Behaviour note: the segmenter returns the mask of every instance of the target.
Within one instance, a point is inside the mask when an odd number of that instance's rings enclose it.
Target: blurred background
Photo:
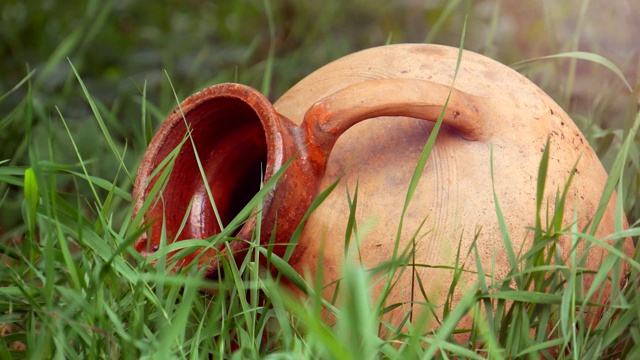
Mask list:
[[[640,61],[640,2],[631,0],[590,1],[586,0],[454,1],[383,0],[319,1],[297,0],[179,0],[138,1],[134,0],[1,0],[0,15],[0,161],[9,160],[2,165],[28,166],[29,148],[35,156],[78,170],[78,159],[61,119],[66,121],[90,174],[112,181],[129,192],[131,180],[121,176],[114,180],[120,164],[109,148],[70,64],[77,69],[120,150],[127,149],[124,162],[133,174],[149,139],[144,124],[149,119],[154,129],[177,104],[171,85],[181,100],[208,85],[232,80],[259,88],[273,101],[299,80],[322,65],[352,52],[388,43],[423,42],[459,46],[465,19],[467,23],[465,47],[509,65],[528,59],[570,51],[585,51],[603,55],[619,67],[632,87],[639,83]],[[622,135],[639,104],[621,79],[601,64],[564,59],[538,61],[516,68],[550,94],[576,121],[608,167]],[[20,222],[21,194],[13,194],[11,183],[0,183],[0,232]],[[61,175],[58,184],[63,192],[85,187]],[[11,93],[32,70],[34,74]]]

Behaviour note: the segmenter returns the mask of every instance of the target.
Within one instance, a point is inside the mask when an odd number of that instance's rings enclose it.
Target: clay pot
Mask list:
[[[153,139],[143,159],[135,185],[136,215],[156,180],[150,177],[165,158],[185,139],[187,122],[223,224],[227,224],[258,189],[262,172],[266,182],[289,158],[296,158],[262,204],[262,242],[267,244],[274,228],[276,243],[286,244],[315,196],[339,178],[337,187],[308,219],[289,264],[302,274],[322,266],[326,285],[340,278],[344,255],[345,231],[350,214],[346,192],[358,188],[357,223],[373,220],[356,258],[370,268],[389,260],[394,251],[396,235],[408,187],[419,157],[451,90],[440,132],[404,218],[399,248],[415,250],[415,264],[452,266],[459,243],[463,256],[467,254],[478,230],[476,242],[485,271],[503,277],[510,268],[498,226],[492,186],[495,190],[516,251],[530,245],[536,218],[536,186],[541,157],[548,139],[550,155],[544,207],[552,213],[557,189],[562,190],[573,167],[577,167],[565,208],[564,226],[571,224],[574,208],[578,211],[578,229],[583,229],[594,217],[607,175],[591,147],[567,114],[538,87],[512,69],[480,55],[465,51],[452,89],[458,49],[445,46],[409,44],[379,47],[349,55],[319,69],[294,86],[272,106],[259,92],[239,84],[215,85],[189,97],[164,122]],[[187,139],[177,158],[161,200],[145,214],[145,221],[151,225],[150,236],[142,236],[134,247],[145,256],[157,250],[163,217],[169,242],[193,238],[207,238],[220,231],[196,162],[191,139]],[[452,278],[452,271],[435,267],[415,267],[401,276],[387,304],[406,302],[390,316],[399,318],[411,308],[409,300],[423,301],[420,288],[412,287],[415,271],[425,283],[431,299],[443,300]],[[218,258],[227,252],[223,247],[203,255],[199,263],[213,275],[218,269]],[[601,236],[614,231],[614,195],[596,235]],[[588,257],[588,267],[595,270],[606,251],[593,247]],[[237,238],[250,239],[256,223],[250,221],[237,231]],[[229,244],[234,256],[242,257],[247,242],[236,241]],[[558,245],[566,255],[571,241],[561,238]],[[472,256],[466,262],[466,269],[476,269]],[[282,256],[287,246],[276,246],[274,252]],[[632,255],[632,242],[626,241],[625,251]],[[490,164],[493,151],[493,184]],[[178,234],[186,213],[187,222]]]

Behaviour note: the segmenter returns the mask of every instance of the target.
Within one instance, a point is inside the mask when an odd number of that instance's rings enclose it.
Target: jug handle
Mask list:
[[[339,136],[358,122],[376,117],[387,116],[396,116],[411,117],[436,122],[447,102],[442,123],[458,130],[464,139],[473,141],[485,139],[490,135],[485,122],[486,115],[480,109],[481,103],[477,97],[449,86],[427,80],[413,79],[378,79],[355,84],[338,91],[315,103],[305,114],[303,124],[309,144],[317,146],[327,158]]]

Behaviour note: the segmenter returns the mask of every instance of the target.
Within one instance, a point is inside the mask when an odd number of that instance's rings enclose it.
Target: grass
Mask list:
[[[29,66],[18,77],[15,70],[7,72],[14,81],[0,94],[2,144],[0,163],[0,359],[40,358],[269,358],[278,359],[319,358],[359,359],[368,358],[640,358],[638,258],[625,259],[632,266],[622,290],[614,288],[610,304],[587,303],[609,280],[609,273],[620,274],[623,259],[618,240],[640,236],[638,198],[640,192],[637,130],[640,118],[637,89],[629,93],[626,119],[610,120],[596,109],[606,106],[606,94],[594,98],[594,111],[576,110],[570,96],[558,96],[562,106],[570,111],[608,167],[610,178],[602,200],[605,204],[615,188],[619,197],[616,232],[609,236],[611,252],[593,278],[595,286],[583,293],[584,262],[577,250],[570,255],[570,266],[558,256],[553,240],[566,235],[574,242],[609,247],[589,229],[561,228],[561,212],[546,215],[542,200],[536,205],[539,218],[557,219],[549,223],[539,220],[534,229],[533,247],[508,251],[512,270],[506,278],[489,283],[492,269],[463,269],[478,272],[478,281],[455,305],[448,300],[444,318],[411,318],[399,329],[379,319],[393,304],[372,301],[367,294],[374,274],[348,262],[337,298],[352,300],[337,306],[319,297],[321,292],[266,248],[254,245],[242,263],[225,262],[226,279],[206,281],[195,267],[174,274],[141,258],[130,246],[140,233],[131,220],[130,192],[137,162],[157,123],[184,96],[208,83],[235,80],[260,87],[264,93],[281,93],[296,78],[352,48],[338,40],[311,51],[312,44],[333,31],[331,25],[356,12],[358,6],[348,7],[345,15],[337,15],[340,7],[332,2],[317,10],[293,1],[289,10],[264,1],[261,7],[252,2],[236,1],[215,10],[222,20],[225,16],[230,29],[212,36],[226,38],[229,53],[241,55],[228,63],[214,63],[212,49],[193,50],[181,37],[167,37],[176,52],[184,50],[194,61],[187,71],[168,50],[151,56],[168,60],[163,66],[170,76],[149,76],[148,81],[128,80],[124,93],[135,100],[104,93],[105,86],[95,80],[95,68],[113,72],[110,85],[120,74],[117,66],[108,67],[91,54],[92,45],[115,30],[107,25],[117,11],[114,2],[89,2],[75,25],[50,53],[41,54],[42,63],[34,73]],[[624,79],[620,70],[603,56],[566,48],[545,59],[516,64],[520,70],[536,78],[567,56],[571,62],[589,60]],[[287,23],[300,50],[278,55],[276,30],[287,11],[317,11],[318,27],[305,32],[305,22],[297,20]],[[470,9],[470,2],[459,1],[426,15],[436,25],[426,37],[433,41],[446,39],[442,32],[460,33],[454,10]],[[308,294],[308,302],[301,302],[280,289],[281,278],[260,270],[257,259],[267,256],[278,270]],[[353,247],[366,237],[366,224],[357,224],[358,189],[348,200],[352,214],[345,238]],[[264,40],[234,29],[244,19],[259,19],[270,30]],[[399,249],[398,262],[388,266],[388,275],[405,270],[411,263],[411,252]],[[461,339],[454,327],[464,315],[483,313]],[[235,220],[239,225],[261,201],[270,181]],[[212,242],[183,241],[171,249],[186,252]],[[48,24],[58,27],[74,18],[74,11],[63,11]],[[206,66],[230,68],[224,73],[205,72],[201,79],[186,82]],[[595,307],[604,315],[594,324],[585,323],[584,312]],[[557,94],[571,94],[577,65],[571,65],[567,71],[569,85]],[[407,36],[393,25],[394,35],[382,34],[377,44]],[[480,256],[473,248],[451,270],[461,273],[465,259]],[[15,32],[7,32],[13,50],[24,47]],[[538,188],[542,194],[547,157],[542,158]],[[291,66],[302,54],[312,59],[309,65]],[[323,311],[337,315],[334,327],[323,320]],[[495,23],[501,11],[500,2],[496,2],[490,22]],[[510,236],[503,226],[502,237],[506,249],[510,249]],[[428,322],[440,324],[435,331],[425,332],[422,326]],[[626,212],[632,226],[625,231],[620,220]],[[229,240],[231,228],[211,241]],[[42,25],[33,25],[33,34],[46,34]],[[165,263],[168,251],[158,251],[157,260]],[[189,22],[173,18],[173,30]],[[499,197],[496,201],[496,217],[502,221]],[[130,44],[119,44],[133,55],[138,55]],[[46,12],[40,9],[33,16],[44,20]],[[98,56],[108,60],[109,54],[98,48]],[[131,15],[145,9],[134,3]],[[559,77],[552,71],[541,83]],[[370,7],[361,16],[376,16]],[[560,192],[557,200],[562,204],[566,193]],[[491,39],[482,40],[488,51]],[[451,284],[449,299],[458,284]],[[343,27],[349,35],[353,28]]]

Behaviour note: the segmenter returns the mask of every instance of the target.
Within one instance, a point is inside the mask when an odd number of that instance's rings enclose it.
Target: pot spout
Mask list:
[[[134,243],[135,249],[146,257],[159,249],[163,233],[167,244],[186,239],[205,239],[216,235],[235,217],[260,189],[261,182],[270,179],[302,147],[299,156],[287,171],[286,178],[297,178],[291,172],[314,173],[304,154],[304,139],[300,139],[301,134],[289,120],[277,114],[267,99],[254,89],[239,84],[222,84],[210,87],[189,97],[165,120],[150,144],[143,158],[133,190],[135,204],[133,218],[142,217],[149,230]],[[263,200],[263,240],[268,241],[271,230],[275,226],[277,214],[287,214],[287,221],[278,222],[278,239],[284,239],[294,231],[284,223],[298,223],[300,219],[291,219],[293,212],[284,209],[283,196],[273,198],[276,191],[291,194],[305,193],[298,186],[316,191],[318,180],[314,186],[308,182],[287,181],[285,185],[277,184]],[[199,266],[205,266],[210,275],[218,271],[218,257],[226,251],[223,245],[216,249],[210,249],[199,258]],[[255,228],[255,219],[250,219],[234,236],[244,240],[250,240]],[[235,256],[241,257],[248,246],[247,241],[232,241],[230,247]],[[192,262],[204,250],[200,249],[185,257],[176,266]],[[305,200],[295,204],[303,208]]]

